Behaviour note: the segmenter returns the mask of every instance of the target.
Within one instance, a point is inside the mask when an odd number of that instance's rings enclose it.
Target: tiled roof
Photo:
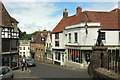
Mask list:
[[[32,37],[34,41],[32,42],[43,44],[46,40],[48,33],[52,33],[50,32],[45,31],[47,30],[43,30],[43,32],[41,31],[42,32],[38,31],[37,34],[32,36]],[[42,40],[41,42],[42,38],[46,39],[43,41]]]
[[[18,23],[18,21],[12,17],[10,16],[2,2],[0,2],[0,26],[7,27],[12,27],[12,23],[14,22]]]
[[[120,23],[117,22],[120,21],[119,19],[118,21],[118,14],[120,18],[120,9],[117,8],[115,9],[111,11],[85,11],[76,15],[71,16],[64,18],[61,19],[61,20],[57,25],[52,31],[52,33],[62,32],[65,28],[67,26],[78,24],[80,24],[82,22],[100,22],[101,24],[101,29],[120,29],[120,26],[117,25],[120,24]]]

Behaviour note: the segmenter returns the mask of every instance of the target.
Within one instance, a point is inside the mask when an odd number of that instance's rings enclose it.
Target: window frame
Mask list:
[[[120,31],[119,33],[119,43],[120,41]]]
[[[71,43],[71,33],[69,33],[68,36],[69,42],[67,43]]]
[[[55,39],[59,39],[59,33],[56,33],[55,35]]]
[[[74,34],[74,43],[78,43],[78,33],[76,31]]]
[[[101,32],[101,36],[100,34],[101,38],[101,40],[106,40],[106,33],[105,32]]]
[[[59,47],[59,41],[55,41],[55,47]]]

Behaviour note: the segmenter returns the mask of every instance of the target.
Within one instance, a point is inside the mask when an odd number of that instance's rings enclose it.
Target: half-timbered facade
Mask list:
[[[2,2],[0,2],[0,28],[1,40],[0,38],[1,42],[0,40],[1,44],[0,43],[1,47],[2,61],[2,65],[11,66],[9,67],[14,68],[18,67],[18,49],[19,43],[18,45],[19,35],[19,30],[17,26],[17,25],[19,22],[9,15],[9,14],[5,8]]]

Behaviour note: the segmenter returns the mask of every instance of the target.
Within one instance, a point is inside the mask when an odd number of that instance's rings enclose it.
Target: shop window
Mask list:
[[[82,63],[82,54],[80,50],[74,49],[68,49],[68,60],[70,60],[74,62],[81,63]]]
[[[2,60],[2,65],[5,66],[9,66],[9,58],[7,57],[3,57]]]
[[[11,62],[12,60],[11,65],[11,67],[16,67],[17,65],[17,59],[18,59],[17,55],[15,55],[11,57]]]

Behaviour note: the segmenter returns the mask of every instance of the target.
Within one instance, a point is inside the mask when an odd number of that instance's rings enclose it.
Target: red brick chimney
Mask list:
[[[78,6],[76,10],[76,14],[82,13],[82,8]]]

